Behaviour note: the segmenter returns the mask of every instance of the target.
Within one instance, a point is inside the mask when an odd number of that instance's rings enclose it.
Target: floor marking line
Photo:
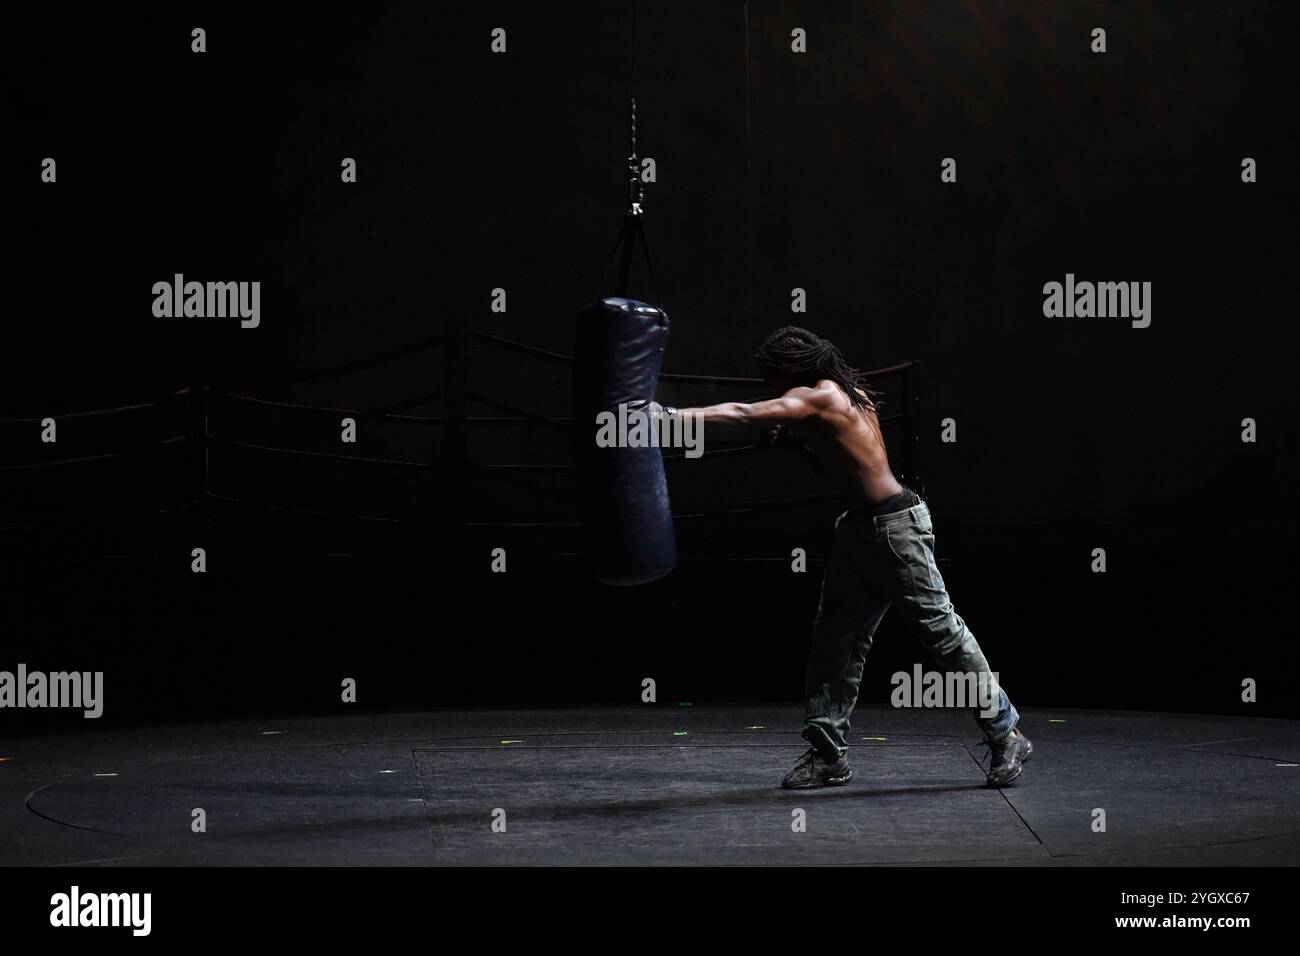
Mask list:
[[[1049,854],[1049,856],[1055,856],[1051,849],[1028,822],[1011,801],[1005,792],[1006,788],[989,788],[996,789],[998,794],[1004,802],[1012,811],[1023,826]],[[987,773],[986,769],[969,747],[963,743],[963,747],[976,765],[980,768],[981,772]]]
[[[1257,737],[1249,737],[1245,738],[1233,738],[1181,745],[1177,749],[1183,749],[1229,743],[1238,742],[1245,742],[1260,739]]]

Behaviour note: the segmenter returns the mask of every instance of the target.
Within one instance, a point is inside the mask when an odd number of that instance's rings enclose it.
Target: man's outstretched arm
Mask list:
[[[680,409],[681,416],[696,416],[706,423],[735,424],[740,425],[761,422],[782,422],[795,421],[811,417],[830,407],[834,400],[834,394],[824,389],[800,387],[791,390],[778,398],[754,403],[729,402],[703,407]]]

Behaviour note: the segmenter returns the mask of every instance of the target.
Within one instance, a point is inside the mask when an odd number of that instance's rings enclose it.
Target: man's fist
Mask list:
[[[665,406],[655,401],[635,402],[628,405],[629,411],[640,412],[649,416],[652,420],[657,421],[666,419],[670,420],[679,415],[678,409],[672,406]]]

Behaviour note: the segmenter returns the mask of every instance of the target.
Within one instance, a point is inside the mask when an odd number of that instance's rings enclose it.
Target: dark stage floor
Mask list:
[[[904,864],[908,863],[1290,865],[1300,860],[1300,729],[1298,721],[1142,713],[1030,710],[1021,723],[1037,747],[1020,785],[1002,792],[984,789],[976,729],[965,715],[937,711],[859,710],[852,758],[857,776],[849,787],[813,792],[782,792],[778,781],[803,749],[795,706],[712,706],[611,710],[388,713],[114,729],[87,723],[85,732],[9,737],[0,750],[0,863],[33,865],[428,864]],[[206,833],[191,831],[196,807],[206,813]],[[792,832],[795,809],[806,811],[806,832]],[[1106,832],[1093,832],[1094,808],[1106,813]],[[496,810],[505,810],[506,832],[492,831]]]

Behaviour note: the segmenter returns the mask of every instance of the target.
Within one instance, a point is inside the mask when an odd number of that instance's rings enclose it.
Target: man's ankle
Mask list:
[[[826,763],[835,763],[842,757],[842,753],[832,741],[828,732],[821,726],[814,724],[810,724],[805,727],[801,735],[813,748]]]

